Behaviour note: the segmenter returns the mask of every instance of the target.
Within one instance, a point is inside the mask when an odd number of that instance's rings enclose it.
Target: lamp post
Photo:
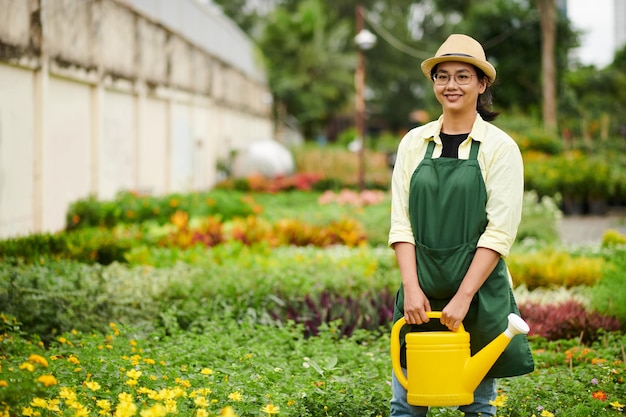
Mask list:
[[[365,186],[365,115],[366,109],[364,93],[365,85],[365,55],[364,51],[371,49],[376,43],[376,36],[371,32],[364,28],[364,21],[363,16],[364,10],[362,5],[356,5],[356,31],[355,42],[358,48],[358,55],[357,64],[355,72],[355,124],[357,136],[358,150],[358,186],[360,191],[363,191]]]

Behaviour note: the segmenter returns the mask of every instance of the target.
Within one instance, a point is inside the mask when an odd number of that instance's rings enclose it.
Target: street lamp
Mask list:
[[[357,136],[356,141],[358,144],[358,186],[360,191],[363,191],[365,186],[365,114],[366,108],[364,95],[365,83],[365,55],[364,51],[371,49],[376,43],[376,36],[371,32],[364,28],[363,15],[363,6],[357,4],[356,11],[356,31],[355,42],[358,47],[358,58],[355,73],[355,124]]]

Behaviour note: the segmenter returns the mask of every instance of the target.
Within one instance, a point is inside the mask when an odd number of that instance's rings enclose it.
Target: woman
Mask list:
[[[392,179],[392,207],[389,244],[395,251],[402,280],[396,299],[394,322],[403,316],[412,329],[403,329],[401,344],[407,330],[425,330],[443,326],[455,331],[461,322],[470,334],[472,355],[505,330],[509,312],[519,313],[510,285],[510,278],[504,260],[513,244],[520,220],[523,194],[523,164],[518,146],[507,134],[490,123],[498,115],[487,108],[490,103],[489,87],[496,79],[496,69],[487,61],[482,45],[468,35],[452,34],[441,46],[435,56],[422,62],[421,67],[425,76],[432,81],[435,95],[444,112],[439,119],[414,129],[407,133],[400,143]],[[496,409],[490,402],[496,398],[495,378],[519,375],[532,372],[534,365],[526,337],[516,336],[474,392],[474,403],[458,407],[467,416],[494,416]],[[406,400],[406,391],[392,375],[391,417],[406,416],[426,416],[429,408],[410,405]],[[426,311],[442,311],[440,323],[429,322]],[[403,351],[401,363],[406,366]]]

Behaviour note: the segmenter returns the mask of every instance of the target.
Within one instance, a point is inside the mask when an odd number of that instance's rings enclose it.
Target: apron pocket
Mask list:
[[[476,250],[476,242],[472,241],[454,247],[439,249],[430,248],[416,241],[416,252],[418,275],[420,286],[428,298],[439,299],[451,299],[457,291],[470,265]]]

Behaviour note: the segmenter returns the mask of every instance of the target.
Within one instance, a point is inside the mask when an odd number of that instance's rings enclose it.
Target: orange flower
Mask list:
[[[597,391],[592,393],[592,397],[601,401],[606,401],[607,397],[607,395],[605,392],[601,391]]]

